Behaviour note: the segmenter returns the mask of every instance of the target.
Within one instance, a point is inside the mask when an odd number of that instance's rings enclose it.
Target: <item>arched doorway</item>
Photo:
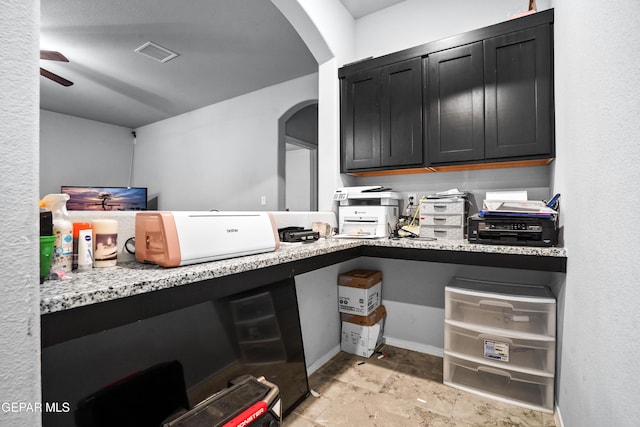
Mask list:
[[[278,210],[307,211],[314,211],[318,209],[318,162],[317,158],[318,146],[318,104],[316,99],[298,103],[279,118],[278,163]]]

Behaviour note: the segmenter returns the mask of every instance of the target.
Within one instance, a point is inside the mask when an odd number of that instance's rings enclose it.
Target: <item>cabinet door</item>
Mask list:
[[[511,157],[545,155],[553,155],[552,52],[550,41],[550,26],[544,25],[489,39],[484,41],[485,69],[486,125],[485,144],[487,159]]]
[[[399,167],[412,165],[417,166],[423,165],[422,110],[421,58],[415,58],[383,67],[381,73],[381,160],[382,166],[390,166]]]
[[[430,54],[425,60],[428,64],[425,68],[428,73],[425,79],[427,86],[425,93],[427,107],[425,120],[428,131],[428,139],[427,143],[429,164],[482,160],[484,156],[484,107],[482,41]]]
[[[381,163],[380,122],[380,68],[351,74],[343,79],[341,89],[341,104],[342,154],[343,164],[341,168],[345,171],[378,167]]]

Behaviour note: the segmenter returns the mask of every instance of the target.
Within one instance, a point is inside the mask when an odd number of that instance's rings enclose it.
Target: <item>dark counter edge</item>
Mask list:
[[[84,336],[131,323],[165,313],[266,285],[284,279],[363,256],[385,258],[460,264],[532,270],[566,273],[567,258],[530,255],[419,249],[390,247],[360,246],[258,269],[146,293],[41,315],[41,344],[43,348]]]

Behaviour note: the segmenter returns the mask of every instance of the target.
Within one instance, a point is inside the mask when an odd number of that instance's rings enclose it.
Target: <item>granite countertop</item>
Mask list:
[[[263,268],[366,245],[391,248],[396,247],[401,248],[469,252],[555,257],[566,257],[566,248],[548,248],[470,244],[465,240],[433,241],[417,239],[339,239],[331,238],[309,243],[282,244],[280,248],[273,252],[228,259],[174,268],[165,268],[133,261],[119,263],[117,267],[95,268],[88,272],[74,273],[63,279],[46,281],[41,285],[40,314],[46,314],[83,306],[154,291]]]

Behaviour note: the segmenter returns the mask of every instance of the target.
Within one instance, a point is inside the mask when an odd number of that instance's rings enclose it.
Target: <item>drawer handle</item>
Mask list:
[[[480,300],[478,304],[480,305],[484,305],[496,307],[500,307],[513,309],[513,305],[509,303],[504,301],[488,300]]]
[[[510,381],[512,378],[511,374],[505,371],[495,368],[487,366],[479,366],[477,369],[478,372],[484,372],[502,376],[508,378]]]
[[[530,317],[527,315],[517,315],[513,314],[510,316],[506,316],[513,322],[528,322],[530,321]]]

